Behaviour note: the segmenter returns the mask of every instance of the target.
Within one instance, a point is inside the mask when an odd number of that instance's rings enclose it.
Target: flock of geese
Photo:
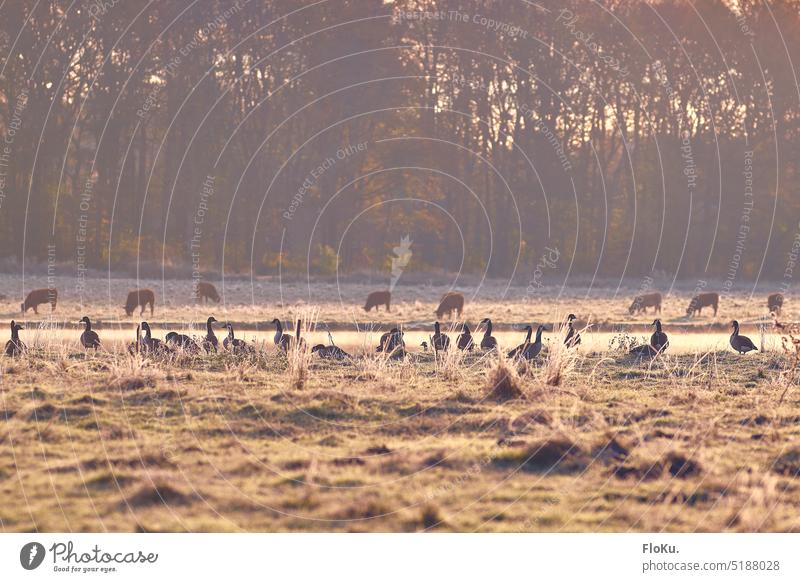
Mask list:
[[[212,327],[218,322],[212,315],[207,319],[205,336],[197,340],[187,335],[172,331],[167,333],[163,341],[153,337],[150,326],[145,320],[137,326],[136,340],[128,346],[129,352],[144,354],[168,354],[181,350],[191,353],[207,352],[212,353],[219,351],[220,343]],[[510,359],[534,360],[541,352],[543,347],[542,336],[546,329],[544,325],[538,325],[533,341],[533,327],[529,325],[525,328],[526,335],[524,341],[507,354]],[[669,345],[668,335],[663,331],[661,320],[656,318],[651,325],[655,328],[648,344],[636,346],[629,353],[641,357],[654,357],[665,352]],[[404,332],[398,328],[393,328],[381,336],[376,352],[385,354],[394,359],[402,359],[406,354]],[[271,322],[277,327],[273,343],[286,354],[295,346],[305,347],[305,341],[301,336],[302,321],[298,320],[294,335],[285,332],[281,321],[276,318]],[[255,354],[255,346],[235,337],[232,323],[225,323],[227,335],[222,342],[222,348],[226,351],[238,355]],[[321,358],[340,360],[353,359],[350,355],[334,343],[332,336],[328,331],[330,345],[318,344],[313,346],[310,352]],[[421,346],[426,353],[430,348],[436,353],[448,351],[451,343],[449,336],[441,331],[440,323],[436,321],[430,343],[422,342]],[[18,335],[23,326],[12,320],[10,324],[11,337],[5,344],[5,355],[12,357],[22,355],[27,348]],[[758,349],[749,338],[739,334],[739,321],[733,321],[730,345],[739,355]],[[101,348],[100,336],[93,329],[89,317],[85,316],[79,321],[85,327],[80,336],[81,345],[87,350]],[[492,334],[492,322],[488,318],[481,321],[476,331],[482,326],[485,331],[478,345],[482,351],[499,350],[496,338]],[[569,349],[581,345],[581,335],[574,327],[575,314],[569,314],[566,321],[563,343]],[[473,351],[476,346],[469,326],[464,322],[456,341],[457,350]]]

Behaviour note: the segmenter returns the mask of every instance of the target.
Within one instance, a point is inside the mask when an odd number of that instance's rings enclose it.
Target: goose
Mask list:
[[[508,354],[508,358],[514,358],[522,355],[523,351],[527,349],[530,344],[532,333],[532,326],[529,325],[525,327],[526,335],[524,342],[510,351]]]
[[[569,314],[567,318],[567,328],[568,328],[564,343],[568,348],[577,347],[581,342],[581,337],[579,333],[574,329],[573,322],[577,317],[573,314]]]
[[[208,318],[206,325],[207,332],[202,342],[202,347],[208,352],[217,352],[219,343],[217,338],[213,330],[213,324],[218,321],[212,316]]]
[[[486,327],[483,338],[480,343],[480,347],[484,350],[491,350],[497,348],[497,343],[496,339],[492,335],[492,323],[490,319],[486,318],[479,323],[485,325]]]
[[[136,330],[136,337],[135,341],[129,344],[127,348],[128,353],[132,355],[137,354],[141,351],[141,329],[140,325],[137,325]]]
[[[657,352],[665,352],[669,344],[668,337],[662,330],[662,324],[660,319],[655,319],[652,325],[655,326],[655,330],[650,339],[650,346]]]
[[[152,352],[167,353],[171,352],[170,348],[160,340],[152,338],[151,329],[147,322],[143,321],[140,326],[145,335],[144,338],[140,338],[140,346],[142,351],[147,352]]]
[[[84,316],[79,322],[85,324],[85,328],[80,337],[80,342],[85,349],[93,348],[95,351],[100,347],[101,343],[98,334],[91,329],[91,323],[88,316]]]
[[[531,360],[540,354],[543,346],[542,338],[542,334],[545,328],[545,325],[539,325],[537,329],[535,341],[527,346],[521,353],[521,357],[526,360]]]
[[[192,338],[187,335],[178,333],[173,331],[166,334],[165,339],[166,344],[174,348],[178,348],[195,353],[199,348]]]
[[[298,319],[296,326],[296,334],[294,340],[296,346],[300,349],[305,349],[305,339],[301,338],[302,320]]]
[[[18,332],[24,329],[24,327],[12,320],[10,324],[11,334],[11,339],[6,342],[5,349],[5,355],[10,357],[19,356],[26,350],[26,346],[19,338]]]
[[[462,324],[462,333],[458,336],[457,341],[457,346],[459,350],[465,350],[472,351],[474,347],[473,339],[469,328],[467,324]]]
[[[421,347],[423,352],[427,352],[429,347],[428,342],[424,341],[422,343],[421,341],[420,347]]]
[[[734,350],[740,354],[744,354],[750,351],[758,351],[758,348],[754,344],[750,338],[739,334],[739,322],[735,320],[732,322],[733,332],[730,338],[730,344]]]
[[[274,338],[274,344],[278,347],[285,352],[288,352],[289,347],[291,340],[291,336],[284,333],[282,324],[279,319],[276,318],[271,322],[276,325],[276,332]]]
[[[448,351],[450,343],[450,338],[445,334],[441,334],[440,323],[437,321],[434,326],[435,331],[432,337],[432,343],[433,347],[436,352],[441,351]]]
[[[403,358],[405,355],[405,345],[403,337],[404,333],[397,328],[393,328],[388,332],[383,334],[380,339],[379,345],[376,349],[376,352],[381,352],[389,354],[393,358]]]
[[[379,340],[379,344],[376,348],[376,352],[389,352],[396,347],[395,344],[396,337],[399,332],[398,328],[393,328],[388,332],[382,334]]]
[[[225,349],[235,354],[240,354],[253,353],[253,347],[245,342],[245,341],[234,337],[234,332],[232,324],[229,321],[226,325],[228,332],[227,337],[223,340],[223,345]]]
[[[653,357],[665,351],[669,345],[668,337],[662,330],[662,326],[660,318],[653,321],[653,325],[656,327],[655,331],[651,336],[649,344],[639,345],[631,349],[629,353],[640,357],[647,356]]]
[[[311,352],[317,354],[320,358],[325,359],[343,360],[352,358],[349,354],[337,346],[333,345],[327,346],[323,344],[318,344],[312,347]]]

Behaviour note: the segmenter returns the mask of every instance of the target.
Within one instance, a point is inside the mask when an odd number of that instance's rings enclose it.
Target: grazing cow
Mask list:
[[[696,314],[701,315],[702,308],[707,307],[712,307],[714,310],[714,316],[717,315],[719,303],[719,294],[714,292],[707,293],[701,293],[693,297],[686,310],[687,317],[691,317]]]
[[[379,305],[385,305],[387,312],[390,312],[391,292],[389,291],[377,291],[369,294],[364,307],[365,311],[369,312],[374,307],[377,313]]]
[[[220,303],[220,297],[214,285],[206,282],[198,282],[195,291],[196,302],[200,302],[201,298],[204,304],[211,300],[216,303]]]
[[[21,306],[21,310],[23,314],[27,312],[28,309],[33,309],[34,313],[38,314],[38,306],[42,304],[50,303],[52,312],[56,309],[58,293],[56,289],[43,288],[32,290],[27,296]]]
[[[141,307],[140,315],[144,314],[145,307],[149,304],[151,313],[151,317],[153,315],[155,296],[153,291],[148,289],[141,289],[129,292],[124,308],[127,315],[131,316],[136,308],[137,307]]]
[[[636,296],[633,301],[628,310],[631,315],[642,313],[646,313],[647,307],[653,307],[655,312],[661,313],[662,296],[660,292],[650,293]]]
[[[447,292],[442,297],[439,305],[436,311],[437,318],[442,319],[445,315],[455,311],[460,318],[463,311],[465,301],[463,294],[456,292]]]
[[[782,308],[784,301],[784,296],[780,293],[774,293],[769,295],[767,299],[767,303],[768,309],[771,314],[777,315],[781,315]]]

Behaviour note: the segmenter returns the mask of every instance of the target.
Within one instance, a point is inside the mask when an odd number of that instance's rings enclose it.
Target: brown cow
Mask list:
[[[635,313],[646,313],[646,309],[649,307],[653,307],[655,312],[661,313],[662,296],[660,292],[650,293],[636,296],[628,310],[631,315]]]
[[[774,293],[769,295],[767,299],[767,303],[768,309],[771,314],[780,315],[784,301],[784,296],[780,293]]]
[[[149,304],[152,317],[153,313],[155,297],[153,291],[148,289],[140,289],[129,292],[124,309],[127,315],[131,316],[137,306],[141,307],[140,315],[144,314],[145,307]]]
[[[719,303],[719,294],[714,292],[708,293],[701,293],[693,297],[688,306],[686,312],[687,316],[691,317],[696,314],[701,315],[702,308],[707,307],[713,307],[715,317],[717,314]]]
[[[27,312],[27,310],[32,308],[37,315],[38,313],[38,306],[42,304],[50,303],[52,312],[56,309],[58,293],[56,288],[49,289],[45,288],[33,290],[28,294],[25,300],[21,305],[21,310],[23,314]]]
[[[391,292],[389,291],[377,291],[369,294],[367,298],[364,310],[368,312],[374,307],[377,313],[379,306],[385,305],[387,312],[390,312]]]
[[[206,282],[198,282],[195,289],[195,297],[198,302],[202,299],[204,304],[211,300],[216,303],[220,303],[220,297],[214,285]]]
[[[456,311],[458,316],[460,317],[463,311],[465,299],[461,293],[455,292],[447,292],[442,297],[439,305],[436,311],[437,318],[442,319],[444,315]]]

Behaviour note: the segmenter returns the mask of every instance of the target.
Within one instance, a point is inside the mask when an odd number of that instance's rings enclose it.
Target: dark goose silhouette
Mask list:
[[[6,342],[5,349],[5,355],[11,357],[19,356],[26,350],[26,346],[19,338],[19,331],[24,329],[24,327],[13,320],[10,322],[11,338]]]
[[[195,352],[199,349],[197,345],[192,338],[187,335],[178,333],[173,331],[166,334],[165,339],[166,344],[173,348],[179,348],[186,351]]]
[[[320,358],[325,359],[341,360],[352,359],[352,357],[346,352],[337,346],[331,345],[327,346],[323,344],[318,344],[312,347],[311,352],[317,354]]]
[[[405,357],[405,345],[403,337],[404,333],[397,328],[392,328],[389,332],[382,334],[376,352],[389,354],[390,357],[399,359]]]
[[[212,316],[208,318],[206,325],[207,332],[202,341],[202,346],[208,353],[217,352],[219,343],[217,338],[213,330],[213,324],[218,321]]]
[[[229,322],[225,324],[229,334],[223,341],[223,345],[226,350],[230,351],[234,354],[248,354],[254,352],[253,346],[240,339],[236,338],[235,339],[233,325]]]
[[[432,344],[436,352],[441,351],[445,351],[449,349],[450,342],[450,338],[445,334],[441,333],[440,324],[437,320],[434,326],[435,331],[432,337]]]
[[[734,350],[740,354],[744,354],[751,351],[758,351],[758,348],[754,344],[750,338],[739,334],[739,322],[735,320],[732,322],[733,332],[730,338],[730,344]]]
[[[660,319],[655,319],[652,325],[656,327],[655,331],[651,336],[649,344],[639,345],[630,350],[630,354],[639,356],[640,357],[647,356],[654,357],[660,353],[665,351],[669,344],[667,335],[663,332]]]
[[[474,342],[469,328],[466,323],[462,325],[462,333],[458,336],[457,341],[457,346],[459,350],[465,350],[472,351],[474,347]]]
[[[490,319],[486,318],[479,323],[486,326],[485,330],[484,335],[480,343],[480,347],[484,350],[491,350],[497,348],[497,343],[496,339],[492,335],[492,323]]]
[[[101,344],[98,334],[92,330],[90,320],[88,316],[85,316],[79,321],[85,325],[85,329],[80,336],[81,345],[86,349],[93,349],[97,350]]]
[[[141,330],[144,332],[144,337],[140,339],[140,348],[142,352],[161,353],[170,353],[171,349],[160,340],[152,337],[151,329],[149,325],[145,320],[140,325]]]
[[[573,314],[569,314],[567,320],[567,328],[568,328],[564,343],[568,348],[577,347],[581,342],[581,337],[579,333],[574,329],[573,322],[577,317]]]
[[[287,352],[289,348],[291,340],[291,336],[284,333],[283,328],[281,321],[276,317],[272,322],[276,327],[276,332],[274,338],[274,344],[279,347],[282,351]]]
[[[532,326],[528,325],[525,328],[526,336],[523,343],[511,350],[508,354],[508,358],[515,358],[521,355],[524,350],[529,346],[531,342],[532,332]]]
[[[655,330],[650,339],[650,346],[658,352],[665,352],[669,344],[668,337],[662,330],[662,324],[660,319],[654,320],[652,325],[655,326]]]

